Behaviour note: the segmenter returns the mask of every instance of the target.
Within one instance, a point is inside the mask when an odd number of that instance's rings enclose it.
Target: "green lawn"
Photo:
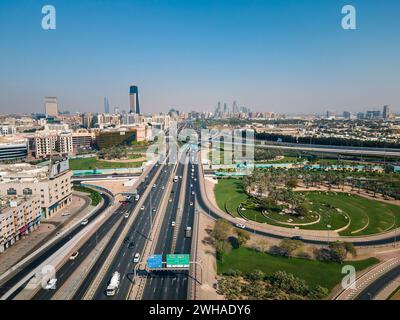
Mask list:
[[[288,215],[281,215],[275,212],[270,212],[267,216],[274,220],[266,218],[262,213],[252,206],[252,200],[243,192],[241,179],[220,179],[215,187],[215,193],[217,204],[221,210],[226,210],[233,216],[238,216],[237,209],[240,203],[245,203],[247,210],[241,211],[241,215],[250,220],[254,220],[261,223],[266,223],[279,226],[294,228],[294,226],[290,226],[279,223],[279,221],[288,223],[288,219],[294,220],[290,223],[305,223],[316,220],[318,215],[322,219],[317,223],[305,226],[299,226],[300,229],[317,230],[328,230],[328,224],[331,230],[337,230],[347,226],[350,218],[350,223],[347,229],[340,232],[341,236],[358,236],[369,235],[384,232],[393,229],[395,226],[400,227],[400,206],[382,202],[351,194],[336,192],[317,192],[319,191],[302,192],[310,204],[310,216],[303,219],[298,218]]]
[[[338,212],[336,213],[326,214],[326,204],[330,205],[341,210],[349,216],[351,220],[350,226],[345,230],[339,233],[340,235],[347,236],[351,236],[368,235],[383,232],[393,228],[396,215],[396,224],[400,227],[400,206],[395,205],[369,199],[355,195],[350,195],[343,193],[305,192],[307,199],[313,203],[312,207],[314,211],[321,213],[322,218],[320,223],[309,227],[315,229],[326,229],[326,225],[330,224],[334,230],[348,222],[342,220],[343,215]],[[362,229],[362,231],[354,232]]]
[[[238,179],[219,179],[215,187],[215,195],[217,203],[220,209],[224,211],[228,211],[231,215],[236,217],[238,216],[237,212],[237,208],[239,204],[245,201],[250,198],[244,192],[242,186],[242,181]]]
[[[102,161],[93,157],[91,158],[70,159],[69,161],[69,165],[71,170],[104,169],[127,168],[139,167],[143,164],[142,163],[141,161],[137,162],[133,162],[135,161],[125,163],[119,162],[112,162]]]
[[[231,270],[239,270],[245,274],[249,274],[256,270],[262,270],[266,275],[271,275],[277,271],[286,271],[304,280],[313,288],[318,285],[322,286],[330,290],[338,284],[339,284],[344,275],[341,272],[343,266],[347,264],[354,266],[357,271],[362,270],[379,262],[377,258],[370,258],[365,260],[355,261],[349,261],[341,265],[337,263],[327,263],[314,260],[309,260],[297,258],[288,258],[255,251],[247,248],[243,247],[233,250],[229,253],[224,255],[223,262],[217,261],[218,274],[223,274]]]
[[[92,202],[90,203],[94,206],[97,206],[102,200],[102,198],[98,192],[90,188],[85,187],[81,186],[73,186],[73,190],[80,192],[83,192],[88,194],[91,199]]]

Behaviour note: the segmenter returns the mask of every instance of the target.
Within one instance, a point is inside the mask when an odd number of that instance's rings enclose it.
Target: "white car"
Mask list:
[[[140,209],[143,211],[144,209],[145,211],[145,207],[143,205]]]
[[[193,206],[193,202],[190,202],[190,206]]]
[[[172,199],[170,197],[169,202],[172,202]]]
[[[192,195],[196,194],[194,193],[196,192],[192,191]]]
[[[89,219],[84,219],[81,223],[81,225],[87,225],[89,221],[87,220]]]
[[[243,229],[245,229],[245,225],[238,223],[237,222],[236,227]]]
[[[172,221],[171,226],[174,227],[175,227],[176,224],[175,221]]]
[[[134,263],[138,263],[140,259],[140,254],[138,253],[136,253],[133,260]]]
[[[129,213],[126,213],[124,216],[126,219],[129,218]]]
[[[55,290],[56,288],[57,279],[55,278],[53,278],[49,280],[46,285],[44,289],[47,290]]]
[[[70,257],[69,260],[75,260],[79,254],[79,252],[78,251],[74,252]]]
[[[64,212],[60,215],[63,216],[69,216],[70,214],[71,213],[67,211],[65,212]]]

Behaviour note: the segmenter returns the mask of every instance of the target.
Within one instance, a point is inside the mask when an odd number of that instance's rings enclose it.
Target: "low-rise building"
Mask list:
[[[9,136],[5,137],[0,137],[0,162],[9,161],[19,160],[23,160],[27,158],[28,152],[28,144],[27,139],[22,138],[13,136]]]
[[[45,166],[35,166],[28,164],[18,164],[6,166],[0,166],[0,197],[21,196],[27,196],[36,195],[40,197],[41,215],[43,219],[49,218],[71,203],[72,199],[72,185],[71,181],[72,173],[69,169],[68,159],[61,159],[57,160],[51,160],[49,165]]]
[[[41,220],[41,211],[40,196],[36,195],[32,195],[30,196],[21,196],[23,197],[14,196],[0,197],[0,253],[3,252],[17,241],[23,236],[26,235],[38,227]]]

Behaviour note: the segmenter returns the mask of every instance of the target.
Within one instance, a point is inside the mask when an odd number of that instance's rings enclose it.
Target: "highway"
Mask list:
[[[155,216],[158,212],[167,182],[171,179],[172,165],[162,165],[160,169],[161,173],[156,182],[156,187],[151,186],[150,194],[146,198],[143,205],[146,210],[140,210],[124,242],[120,247],[109,268],[101,282],[93,298],[96,300],[123,300],[127,299],[133,279],[133,270],[136,263],[132,262],[137,252],[142,257],[151,229]],[[112,275],[117,270],[121,275],[120,285],[116,294],[110,298],[105,295],[105,290]],[[154,207],[157,212],[152,212]]]
[[[399,276],[400,272],[400,266],[397,266],[388,272],[384,274],[364,289],[355,299],[356,300],[371,300],[383,289],[391,282],[393,281]]]
[[[190,166],[186,164],[181,164],[187,159],[184,153],[183,159],[178,166],[178,175],[185,179],[184,170],[187,170],[186,183],[185,190],[181,190],[184,184],[180,178],[175,190],[173,201],[168,205],[160,232],[159,238],[155,247],[154,254],[162,254],[165,261],[166,254],[174,253],[179,254],[190,254],[191,248],[192,238],[185,237],[186,226],[193,227],[195,207],[194,195],[192,195],[192,187],[191,189],[192,179],[189,170]],[[188,271],[183,270],[181,271],[150,271],[142,297],[143,300],[186,300],[188,292]],[[176,221],[176,213],[180,210],[183,217],[178,225],[177,221],[176,228],[172,227],[172,221]],[[180,192],[185,192],[183,207],[179,207]],[[174,243],[174,231],[176,235],[175,251],[173,247]],[[178,230],[173,229],[178,228]]]
[[[121,205],[104,221],[97,231],[76,250],[80,253],[79,254],[76,259],[66,261],[64,265],[56,272],[57,282],[57,288],[60,288],[69,278],[85,259],[90,252],[95,249],[99,241],[101,241],[115,224],[119,224],[109,243],[114,243],[114,242],[120,233],[128,220],[123,217],[127,213],[132,213],[136,206],[136,202],[128,202],[125,206]],[[58,290],[46,290],[42,289],[32,298],[35,300],[48,300],[52,298],[57,291]],[[143,193],[147,182],[153,178],[157,171],[158,166],[153,166],[145,179],[145,182],[141,182],[137,188],[137,192],[139,195]],[[94,274],[89,273],[89,277],[85,279],[84,284],[79,287],[80,293],[84,293],[85,284],[89,284]],[[108,248],[104,249],[102,255],[106,253]],[[99,261],[101,261],[100,257]]]
[[[64,235],[57,241],[49,247],[41,251],[33,258],[21,267],[17,269],[17,272],[14,272],[11,277],[8,277],[8,280],[1,285],[0,290],[0,296],[2,296],[7,292],[31,272],[35,269],[69,241],[83,229],[87,226],[79,224]],[[103,204],[97,210],[88,217],[89,224],[101,214],[108,208],[111,202],[111,198],[106,194],[102,192]],[[27,282],[18,289],[14,294],[8,298],[11,299],[26,286]]]

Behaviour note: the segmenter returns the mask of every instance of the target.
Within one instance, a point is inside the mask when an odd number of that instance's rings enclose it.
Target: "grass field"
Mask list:
[[[249,274],[257,270],[262,270],[265,274],[270,275],[277,271],[286,271],[306,281],[312,288],[319,285],[331,290],[342,280],[343,274],[341,273],[342,267],[347,264],[353,265],[357,271],[362,270],[379,262],[376,258],[370,258],[365,260],[345,262],[343,265],[336,263],[327,263],[314,260],[309,260],[297,258],[288,258],[255,251],[247,248],[242,247],[231,251],[223,257],[223,262],[218,261],[218,273],[223,274],[231,270],[239,270],[245,274]]]
[[[119,162],[112,162],[102,161],[93,157],[91,158],[70,159],[69,161],[69,165],[71,170],[80,170],[103,169],[127,168],[139,167],[143,164],[142,163],[141,161],[137,162],[134,161],[125,163]]]
[[[83,192],[88,194],[91,199],[92,202],[90,203],[94,206],[96,206],[100,203],[102,199],[100,195],[97,191],[94,190],[86,187],[80,186],[75,186],[74,185],[73,190],[80,192]]]
[[[289,218],[293,220],[291,223],[304,223],[317,220],[318,216],[320,217],[319,222],[305,226],[299,226],[300,229],[317,230],[328,230],[328,224],[331,230],[337,230],[349,226],[338,233],[343,236],[358,236],[369,235],[388,231],[396,227],[400,227],[400,206],[382,202],[351,194],[336,192],[325,192],[311,191],[303,192],[310,205],[310,216],[302,220],[292,216],[271,212],[268,215],[269,219],[258,210],[252,206],[252,200],[243,192],[241,180],[233,179],[220,179],[215,188],[215,194],[218,206],[223,210],[227,210],[233,216],[238,216],[237,209],[240,203],[245,203],[246,211],[241,211],[241,215],[250,220],[254,220],[261,223],[266,223],[279,226],[295,228],[292,226],[288,226],[279,222],[287,223]]]
[[[249,197],[244,193],[241,180],[237,179],[220,179],[215,187],[215,194],[217,203],[220,209],[224,211],[228,211],[231,215],[236,217],[238,216],[237,212],[237,208],[239,204],[246,201]],[[224,209],[226,204],[226,210]]]

